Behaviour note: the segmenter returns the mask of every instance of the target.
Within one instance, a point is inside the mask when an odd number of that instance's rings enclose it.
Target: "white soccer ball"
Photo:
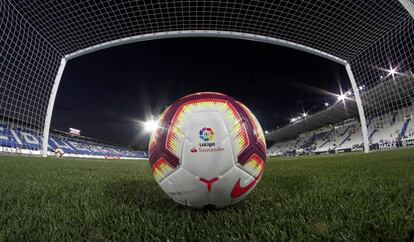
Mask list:
[[[55,157],[62,158],[65,153],[63,149],[61,148],[57,148],[55,151]]]
[[[237,203],[244,199],[255,187],[263,174],[266,155],[266,146],[263,132],[255,116],[241,103],[234,99],[223,94],[215,93],[197,93],[180,99],[164,111],[158,124],[159,128],[152,135],[149,146],[149,161],[155,179],[165,193],[178,203],[189,206],[202,208],[206,205],[214,205],[218,207],[222,207]]]

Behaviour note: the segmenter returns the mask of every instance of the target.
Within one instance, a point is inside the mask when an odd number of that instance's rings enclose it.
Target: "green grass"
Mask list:
[[[262,179],[252,194],[240,204],[224,209],[210,209],[198,210],[184,207],[175,203],[164,194],[151,176],[149,165],[144,161],[117,161],[27,158],[21,157],[0,157],[0,241],[80,241],[132,241],[165,240],[252,241],[262,240],[279,241],[319,241],[323,240],[344,241],[406,241],[414,236],[414,149],[366,154],[350,154],[280,159],[269,159]]]

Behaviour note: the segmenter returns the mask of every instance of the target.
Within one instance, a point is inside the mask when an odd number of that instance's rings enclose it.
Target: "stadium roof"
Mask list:
[[[365,109],[367,110],[375,116],[395,110],[391,107],[400,107],[399,103],[404,102],[414,95],[409,87],[414,85],[414,77],[413,73],[401,73],[394,78],[391,76],[384,78],[374,87],[361,93],[361,98],[366,104]],[[358,110],[354,98],[348,98],[343,101],[339,101],[330,107],[318,113],[308,116],[286,126],[271,132],[266,135],[266,140],[281,141],[295,138],[299,135],[303,133],[321,128],[328,125],[338,123],[347,119],[359,116],[358,115]],[[378,105],[381,102],[376,102],[372,99],[383,99],[385,94],[389,96],[393,97],[393,102],[389,102]]]
[[[237,33],[244,33],[269,37],[298,44],[318,50],[346,60],[351,59],[366,49],[396,26],[410,18],[409,13],[398,0],[372,0],[360,1],[346,0],[318,1],[289,0],[271,1],[245,1],[241,2],[213,0],[159,1],[139,1],[135,0],[109,1],[36,1],[17,0],[9,2],[36,30],[49,43],[59,52],[65,56],[91,46],[128,37],[149,34],[193,30],[198,30]]]
[[[292,123],[286,126],[271,132],[265,136],[267,140],[277,141],[281,141],[295,138],[299,135],[303,133],[321,128],[328,125],[340,122],[346,119],[358,116],[358,112],[356,103],[353,98],[351,99],[345,99],[344,101],[340,101],[328,108],[320,112],[302,119],[298,122]]]
[[[396,107],[406,106],[414,102],[414,91],[412,88],[414,85],[414,75],[411,71],[404,73],[400,73],[394,77],[390,76],[379,80],[376,85],[367,91],[362,93],[361,96],[362,99],[365,104],[365,110],[371,114],[371,117],[381,115],[381,114],[395,110]],[[387,100],[387,102],[382,102],[379,100]]]

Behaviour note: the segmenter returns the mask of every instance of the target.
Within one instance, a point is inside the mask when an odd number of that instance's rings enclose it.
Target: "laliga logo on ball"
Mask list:
[[[149,162],[155,179],[164,192],[176,202],[187,206],[201,208],[207,205],[213,205],[217,207],[223,207],[238,203],[247,197],[261,179],[264,170],[266,158],[266,148],[263,130],[255,117],[247,107],[235,99],[220,93],[205,92],[193,94],[182,98],[171,105],[163,112],[155,130],[152,134],[149,145]]]
[[[209,141],[213,140],[214,136],[214,133],[212,129],[211,128],[207,128],[205,127],[203,128],[199,131],[200,139],[204,141]]]
[[[214,131],[210,128],[203,127],[199,132],[200,138],[203,142],[199,143],[199,146],[202,147],[212,147],[216,145],[216,143],[208,141],[212,141],[214,137]]]

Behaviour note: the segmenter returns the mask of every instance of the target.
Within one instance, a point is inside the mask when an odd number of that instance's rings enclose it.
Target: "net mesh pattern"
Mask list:
[[[12,5],[1,2],[0,7],[1,16],[0,23],[1,34],[0,55],[0,143],[6,147],[11,147],[17,144],[20,149],[38,150],[40,147],[42,133],[45,117],[48,102],[55,75],[59,65],[62,54],[54,47],[32,27],[30,23],[25,20]],[[26,147],[25,139],[29,140],[31,147]],[[8,132],[12,128],[16,133]]]
[[[385,112],[393,112],[403,107],[410,107],[413,94],[412,74],[413,66],[413,19],[398,0],[366,0],[362,1],[346,0],[314,0],[310,1],[298,0],[256,1],[193,0],[165,1],[146,0],[52,1],[0,0],[1,51],[0,60],[0,122],[5,123],[12,123],[31,130],[39,136],[42,130],[50,94],[59,64],[59,59],[66,55],[100,43],[127,37],[159,32],[193,30],[208,30],[246,33],[266,36],[293,42],[325,52],[348,61],[352,66],[358,85],[362,87],[361,92],[369,90],[378,95],[363,95],[362,99],[369,120]],[[385,70],[398,66],[398,74],[390,76]],[[413,0],[406,0],[409,6],[414,6]],[[404,90],[403,95],[398,95],[399,90]]]
[[[361,92],[361,96],[367,122],[369,136],[380,130],[388,130],[387,137],[383,135],[383,142],[392,142],[400,140],[405,136],[414,136],[413,114],[414,112],[414,77],[413,73],[414,69],[414,21],[409,18],[397,25],[389,32],[350,61],[357,84]]]
[[[230,31],[265,35],[301,44],[321,50],[344,59],[349,59],[357,54],[409,16],[407,12],[398,1],[382,0],[367,0],[363,1],[345,0],[337,0],[327,1],[323,0],[309,1],[298,0],[262,1],[245,1],[241,2],[233,1],[139,1],[135,0],[113,1],[42,1],[44,2],[18,0],[12,2],[27,20],[63,53],[68,54],[83,48],[104,42],[129,36],[158,32],[184,30],[213,30]]]

